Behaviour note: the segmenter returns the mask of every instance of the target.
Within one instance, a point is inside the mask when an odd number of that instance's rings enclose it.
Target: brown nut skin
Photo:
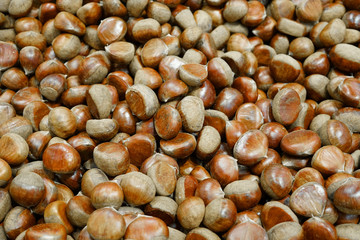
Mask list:
[[[221,111],[209,109],[204,111],[206,112],[205,113],[204,126],[210,126],[216,129],[217,130],[221,137],[225,137],[226,126],[226,122],[229,120],[227,116],[223,113]]]
[[[37,174],[32,172],[26,172],[21,174],[20,174],[13,179],[10,185],[9,192],[13,200],[19,204],[25,207],[29,207],[36,206],[40,202],[43,197],[45,193],[45,188],[43,179]]]
[[[215,88],[223,88],[229,86],[231,86],[233,82],[233,78],[234,74],[231,69],[230,67],[223,59],[219,58],[212,58],[208,63],[208,80],[213,84]]]
[[[329,57],[332,64],[337,68],[342,71],[349,72],[358,72],[360,69],[360,65],[359,60],[355,57],[355,59],[352,59],[348,56],[359,56],[357,55],[360,53],[359,49],[354,46],[347,44],[346,44],[341,43],[334,46],[329,53]]]
[[[62,143],[56,143],[46,148],[43,154],[44,167],[52,172],[62,174],[67,173],[71,173],[75,171],[79,168],[81,163],[81,159],[79,154],[74,148],[69,145]]]
[[[291,173],[289,169],[286,167],[280,164],[272,164],[265,168],[262,173],[260,178],[262,189],[273,199],[281,199],[285,197],[291,190],[293,178]]]
[[[300,240],[303,239],[303,231],[302,227],[299,223],[295,222],[284,222],[276,225],[270,229],[267,232],[269,239],[275,239],[279,240],[292,239],[296,239]]]
[[[269,148],[267,153],[267,157],[258,163],[254,165],[250,168],[252,173],[258,176],[260,176],[262,172],[267,166],[278,163],[281,163],[281,158],[279,153],[271,148]]]
[[[126,230],[124,238],[127,239],[142,239],[146,240],[155,239],[167,239],[169,236],[169,231],[164,221],[156,217],[146,216],[140,216],[130,223]]]
[[[227,232],[227,236],[226,239],[229,240],[243,239],[256,240],[254,239],[261,240],[267,240],[268,238],[265,229],[253,222],[249,221],[247,222],[239,223],[235,225]]]
[[[164,221],[167,225],[174,223],[175,219],[176,211],[178,206],[177,204],[172,198],[168,197],[160,196],[158,196],[154,198],[154,200],[147,205],[146,206],[144,210],[145,214],[151,216],[159,218]]]
[[[245,133],[239,138],[234,147],[233,152],[234,156],[238,161],[239,163],[244,165],[249,166],[253,165],[265,158],[268,150],[268,139],[264,133],[259,130],[250,130]]]
[[[314,154],[320,147],[321,145],[321,141],[319,136],[314,132],[310,130],[299,130],[297,131],[291,132],[284,136],[281,141],[280,146],[283,151],[288,154],[301,157],[304,156],[310,156]]]
[[[286,125],[284,126],[289,125],[295,122],[298,116],[301,109],[301,100],[299,94],[294,90],[289,88],[285,88],[285,89],[280,90],[275,96],[272,103],[272,112],[275,120],[281,124]]]
[[[130,163],[136,165],[134,166],[140,167],[142,164],[146,159],[154,154],[156,149],[156,141],[154,136],[148,133],[138,133],[136,134],[123,140],[123,144],[127,149],[129,153],[130,159]]]
[[[101,170],[97,168],[92,168],[84,173],[81,182],[81,188],[82,192],[85,196],[90,197],[91,195],[91,193],[95,186],[99,184],[100,183],[105,182],[109,180],[105,173]]]
[[[33,212],[37,214],[43,214],[48,204],[58,199],[58,190],[54,182],[51,180],[45,177],[42,177],[44,182],[44,184],[45,192],[43,197],[39,203],[34,209],[33,207]]]
[[[39,50],[44,51],[46,47],[46,40],[44,36],[38,32],[33,31],[29,30],[31,31],[27,31],[21,32],[16,35],[15,42],[16,44],[20,49],[25,47],[28,46],[33,46],[39,48]]]
[[[341,20],[337,18],[336,18],[332,20],[323,28],[323,29],[318,36],[322,46],[329,47],[340,43],[344,41],[346,29],[345,23]]]
[[[175,158],[185,158],[189,156],[195,151],[196,147],[196,140],[194,136],[188,133],[185,133],[179,132],[176,137],[169,140],[160,140],[160,148],[168,155]]]
[[[85,24],[77,17],[69,12],[63,11],[59,13],[55,16],[54,23],[55,28],[61,31],[65,32],[79,36],[83,36],[85,34],[86,28]]]
[[[120,183],[121,188],[123,189],[125,201],[129,204],[134,206],[138,206],[146,204],[150,202],[154,199],[156,193],[156,189],[154,184],[151,178],[144,174],[139,172],[131,172],[126,174],[125,174],[123,178]]]
[[[233,120],[229,121],[226,121],[225,132],[226,141],[229,148],[232,149],[236,143],[237,141],[241,136],[243,134],[248,130],[245,124],[244,123],[237,120]]]
[[[311,163],[312,167],[320,172],[325,176],[329,176],[335,173],[344,171],[345,162],[345,158],[343,153],[338,147],[331,145],[327,146],[325,146],[317,150],[313,156]]]
[[[58,190],[58,200],[61,200],[67,202],[73,197],[74,197],[74,194],[70,188],[65,185],[57,183],[55,183],[56,186]]]
[[[263,93],[259,92],[263,90],[258,89],[259,94],[258,97],[259,97],[255,104],[260,110],[260,111],[262,114],[263,118],[263,122],[266,123],[272,122],[274,121],[274,117],[272,111],[272,100],[267,98],[266,99],[266,95],[263,91]],[[261,118],[260,119],[261,121]]]
[[[318,183],[314,182],[310,182],[301,186],[294,191],[290,197],[290,203],[289,205],[292,210],[299,215],[308,217],[315,216],[322,216],[324,210],[326,206],[327,199],[327,195],[326,191],[324,187]]]
[[[304,234],[304,238],[310,240],[314,239],[318,239],[320,236],[325,238],[326,239],[338,239],[338,238],[335,227],[329,222],[328,221],[318,217],[313,217],[304,222],[302,226]]]
[[[3,98],[3,103],[0,104],[0,111],[1,113],[0,124],[2,124],[8,120],[16,116],[16,112],[13,106],[5,101]],[[2,96],[4,94],[3,92]],[[7,90],[10,91],[12,90]]]
[[[328,58],[326,54],[321,52],[315,52],[306,58],[303,64],[303,66],[305,73],[309,75],[314,74],[318,74],[327,75],[330,69],[330,63]]]
[[[196,178],[190,175],[186,175],[179,178],[178,179],[176,185],[175,192],[175,196],[174,198],[177,204],[179,204],[185,199],[188,197],[196,195],[195,194],[195,192],[198,185],[198,182]]]
[[[264,227],[267,231],[278,224],[282,223],[283,222],[294,222],[298,223],[298,219],[297,217],[289,207],[277,201],[271,201],[266,203],[263,207],[261,211],[261,221]]]
[[[217,129],[211,126],[204,126],[202,130],[199,133],[197,140],[196,152],[196,156],[200,159],[204,160],[211,159],[216,153],[220,146],[221,142],[221,138],[220,134]]]
[[[3,71],[15,65],[17,61],[19,58],[19,54],[17,50],[16,45],[13,43],[0,41],[0,48],[4,54],[4,56],[8,56],[8,58],[2,58],[0,62],[0,70]]]
[[[350,131],[355,132],[359,132],[358,124],[357,124],[360,119],[360,112],[357,108],[345,107],[341,109],[340,109],[332,115],[333,119],[339,120],[344,123],[346,124]]]
[[[154,126],[157,133],[162,139],[168,140],[173,138],[177,136],[177,135],[180,131],[182,127],[182,123],[180,114],[179,113],[176,109],[172,107],[167,105],[162,105],[154,116]]]
[[[173,167],[173,166],[165,162],[158,162],[153,165],[148,169],[147,174],[153,181],[155,185],[156,189],[158,195],[163,196],[167,196],[171,195],[174,191],[176,186],[177,175],[177,171]]]
[[[234,224],[236,216],[236,207],[234,203],[230,200],[226,198],[222,198],[224,199],[216,199],[214,200],[206,206],[205,211],[204,221],[203,222],[206,227],[215,232],[223,232],[227,230]]]
[[[132,114],[130,109],[126,101],[122,101],[118,103],[113,112],[113,119],[116,120],[119,126],[119,131],[122,132],[129,134],[134,134],[136,130],[136,126],[137,118],[133,115]]]
[[[59,223],[61,224],[65,227],[67,234],[73,233],[74,229],[67,217],[66,212],[66,206],[67,206],[66,202],[62,201],[63,200],[59,200],[57,201],[51,202],[51,203],[47,205],[44,211],[44,219],[45,223]]]
[[[177,210],[177,218],[182,227],[186,228],[187,229],[193,229],[199,226],[200,224],[203,220],[205,213],[205,206],[204,202],[201,198],[193,196],[193,197],[186,198],[179,206]]]
[[[210,173],[212,177],[218,181],[221,185],[223,187],[234,181],[238,180],[239,176],[237,161],[236,159],[228,155],[224,154],[217,154],[211,159],[210,164]]]
[[[0,142],[0,158],[4,159],[8,164],[13,165],[18,165],[24,162],[29,152],[29,147],[24,139],[19,135],[15,133],[6,133],[1,137]]]
[[[27,86],[28,86],[28,79],[25,74],[21,69],[14,67],[7,70],[2,74],[1,79],[1,83],[7,88],[16,91]]]
[[[116,176],[125,173],[129,167],[130,163],[130,156],[128,151],[125,146],[117,143],[106,142],[108,143],[102,143],[96,146],[94,150],[94,154],[93,158],[96,165],[107,174],[110,176]]]
[[[338,218],[336,222],[335,221],[335,225],[350,224],[357,224],[359,220],[359,216],[357,215],[351,214],[347,214],[340,212],[338,212]]]
[[[82,84],[92,84],[99,83],[105,78],[108,73],[109,70],[107,65],[105,61],[104,60],[97,57],[94,57],[88,56],[81,62],[79,70],[79,77]]]
[[[281,162],[282,164],[290,169],[295,170],[299,170],[309,165],[306,165],[310,162],[310,158],[308,157],[295,157],[291,155],[285,154],[283,154],[281,158]]]
[[[269,122],[271,123],[266,123],[261,126],[260,129],[268,138],[269,143],[269,147],[275,149],[279,146],[282,139],[288,132],[284,126],[279,123],[275,122]]]
[[[183,59],[177,56],[167,56],[163,58],[159,64],[159,72],[161,76],[165,82],[168,80],[175,79],[179,79],[179,67],[186,63]]]
[[[78,151],[80,155],[83,162],[93,157],[93,151],[96,145],[95,141],[92,139],[90,137],[86,132],[82,132],[68,139],[68,143],[77,151]]]
[[[189,240],[203,239],[214,240],[220,240],[219,236],[218,235],[207,228],[202,227],[198,227],[193,229],[188,233],[184,239]]]
[[[358,214],[360,211],[359,212],[359,207],[357,203],[357,197],[355,193],[359,187],[360,183],[357,179],[354,181],[345,182],[335,191],[334,196],[334,206],[342,212],[348,214]]]
[[[245,124],[248,130],[256,129],[259,129],[260,127],[264,122],[264,116],[261,109],[256,104],[252,103],[245,103],[240,106],[237,110],[235,115],[235,119]]]
[[[159,38],[153,38],[155,39],[151,39],[147,42],[146,43],[142,49],[141,59],[144,66],[149,67],[155,68],[158,67],[162,59],[167,56],[169,48],[163,40]]]
[[[195,177],[199,182],[200,180],[200,182],[204,180],[211,179],[211,177],[209,173],[203,166],[199,165],[198,165],[194,167],[190,173],[190,175]],[[221,192],[223,191],[220,188]]]
[[[36,219],[34,215],[32,214],[30,210],[19,206],[16,206],[8,212],[8,213],[4,220],[4,229],[6,234],[9,239],[13,240],[24,231],[33,226],[36,224]]]
[[[275,81],[280,82],[291,82],[295,81],[298,76],[299,76],[301,68],[300,64],[294,59],[291,57],[284,54],[279,54],[272,58],[270,65],[270,70],[273,77]]]
[[[245,211],[238,212],[236,215],[236,219],[235,224],[240,223],[246,222],[248,221],[252,221],[260,225],[261,225],[260,214],[259,215],[253,211],[249,210],[245,210]]]
[[[225,195],[228,198],[233,201],[239,211],[247,210],[255,206],[259,203],[260,200],[262,195],[261,190],[258,183],[254,181],[250,180],[238,180],[228,184],[224,189]]]
[[[34,101],[30,103],[24,108],[23,115],[26,118],[30,121],[32,126],[35,131],[38,131],[40,123],[44,116],[48,115],[48,114],[50,111],[49,107],[43,102],[39,101]]]
[[[298,188],[304,184],[310,182],[317,182],[322,185],[323,185],[323,187],[325,182],[323,177],[319,171],[313,168],[307,167],[306,167],[299,170],[294,177],[294,180],[292,188],[292,192],[293,192]]]
[[[160,106],[156,95],[153,90],[145,85],[141,84],[137,84],[132,86],[127,89],[125,96],[126,100],[131,110],[135,116],[142,120],[146,120],[152,117],[156,112]]]
[[[182,81],[178,79],[172,79],[164,82],[160,85],[158,92],[158,97],[161,102],[165,102],[166,103],[179,98],[187,94],[189,90],[188,86]]]
[[[236,89],[243,95],[244,101],[245,103],[252,102],[250,103],[255,103],[257,99],[258,95],[257,90],[258,89],[257,86],[256,82],[251,78],[249,77],[236,77],[233,82],[232,87]]]
[[[8,183],[8,182],[12,177],[12,170],[9,164],[4,160],[0,158],[0,186],[2,187]]]
[[[67,138],[74,134],[76,130],[76,119],[74,115],[68,108],[62,107],[59,107],[52,109],[49,114],[49,125],[50,131],[59,137],[63,138]],[[60,115],[61,117],[61,121],[59,121]]]
[[[13,96],[11,100],[11,104],[13,105],[15,109],[18,113],[22,113],[27,104],[28,104],[34,101],[41,101],[42,99],[42,97],[38,88],[36,87],[25,87],[16,92]]]
[[[360,15],[359,16],[359,11],[353,10],[349,10],[351,11],[348,11],[343,15],[342,20],[344,21],[347,28],[350,28],[359,30],[360,28],[360,26],[357,20],[358,20]]]
[[[179,166],[176,160],[173,158],[167,155],[160,153],[155,153],[155,154],[146,159],[141,166],[140,171],[141,172],[145,174],[146,174],[150,167],[159,162],[164,162],[168,164],[173,167],[175,172],[178,174],[180,170],[179,171]]]
[[[148,86],[149,87],[154,90],[155,89],[159,88],[162,83],[162,79],[160,75],[157,71],[153,69],[148,67],[144,67],[144,68],[137,70],[134,79],[134,84],[143,84]]]
[[[90,2],[85,4],[77,10],[76,14],[81,21],[84,22],[85,25],[93,25],[98,23],[102,16],[102,8],[100,5],[100,4],[94,2]]]
[[[120,101],[121,100],[125,99],[125,93],[128,87],[132,85],[133,85],[133,79],[130,75],[122,71],[116,71],[109,73],[107,77],[108,83],[108,84],[114,86],[118,93]]]
[[[195,196],[199,197],[203,200],[205,205],[207,205],[213,200],[218,198],[222,198],[224,197],[224,193],[218,181],[212,178],[208,177],[209,178],[203,179],[197,184],[195,192]],[[191,188],[189,188],[190,192],[188,194],[192,193],[191,192]],[[193,172],[197,168],[194,168]],[[184,189],[187,190],[189,189]]]
[[[234,116],[236,111],[244,101],[244,99],[243,95],[239,91],[234,88],[225,88],[219,93],[214,105],[214,109],[220,111],[224,113],[230,118]]]
[[[120,208],[123,202],[124,196],[122,189],[116,182],[105,182],[98,184],[93,190],[91,194],[91,204],[97,209],[107,207],[112,207],[116,209]]]
[[[0,136],[2,136],[8,133],[14,133],[19,135],[25,139],[33,132],[32,128],[31,123],[28,119],[25,118],[20,116],[16,116],[16,117],[11,118],[6,121],[1,125],[0,126]],[[8,151],[7,154],[9,154]]]
[[[51,239],[66,240],[67,238],[65,227],[61,224],[57,223],[42,223],[44,224],[39,224],[32,227],[27,230],[25,234],[25,239],[28,240],[33,240],[37,239],[40,240]]]
[[[159,23],[159,22],[154,19],[150,18],[146,18],[148,19],[141,19],[135,23],[132,29],[132,35],[136,41],[137,41],[144,44],[150,40],[152,39],[159,38],[161,35],[161,27]]]
[[[266,15],[266,10],[264,5],[260,2],[249,2],[248,5],[248,10],[244,17],[241,19],[241,23],[249,27],[255,27],[259,24],[265,19]]]
[[[87,230],[92,237],[96,239],[120,239],[124,236],[126,228],[125,221],[122,215],[114,209],[110,208],[102,208],[96,210],[91,214],[87,223]]]
[[[75,197],[71,198],[67,204],[66,209],[66,215],[68,219],[73,226],[80,227],[85,227],[87,223],[89,217],[92,212],[96,210],[93,206],[89,197],[85,196],[73,196]]]

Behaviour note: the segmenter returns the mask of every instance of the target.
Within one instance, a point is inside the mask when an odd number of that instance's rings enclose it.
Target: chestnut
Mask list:
[[[91,236],[96,239],[115,239],[120,240],[125,234],[126,227],[125,225],[125,221],[122,215],[118,212],[112,208],[102,208],[94,211],[90,216],[87,223],[87,230],[90,235]]]

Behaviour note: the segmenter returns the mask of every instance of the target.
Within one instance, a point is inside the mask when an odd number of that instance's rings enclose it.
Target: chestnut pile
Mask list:
[[[360,0],[119,0],[0,0],[0,240],[303,240],[360,240],[360,43]]]

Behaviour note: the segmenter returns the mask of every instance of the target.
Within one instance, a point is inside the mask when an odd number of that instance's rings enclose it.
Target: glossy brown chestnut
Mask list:
[[[81,163],[81,159],[79,154],[74,148],[69,145],[62,143],[56,143],[46,148],[43,154],[44,167],[52,172],[62,174],[67,173],[71,173],[75,171],[79,168]]]

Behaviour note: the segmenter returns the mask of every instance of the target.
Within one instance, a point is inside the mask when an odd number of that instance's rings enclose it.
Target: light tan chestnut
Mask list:
[[[111,139],[117,134],[119,129],[119,125],[116,120],[112,119],[91,119],[86,122],[86,131],[90,136],[91,137],[102,141],[106,141]]]
[[[186,96],[179,102],[177,106],[177,110],[179,111],[182,121],[182,125],[184,129],[188,132],[197,132],[201,130],[203,126],[205,115],[204,111],[205,111],[203,102],[200,98],[193,96]]]
[[[112,99],[111,94],[109,90],[105,85],[99,84],[93,84],[95,85],[91,85],[91,86],[87,92],[86,97],[87,104],[91,113],[93,117],[100,119],[106,118],[109,116],[112,106]]]

